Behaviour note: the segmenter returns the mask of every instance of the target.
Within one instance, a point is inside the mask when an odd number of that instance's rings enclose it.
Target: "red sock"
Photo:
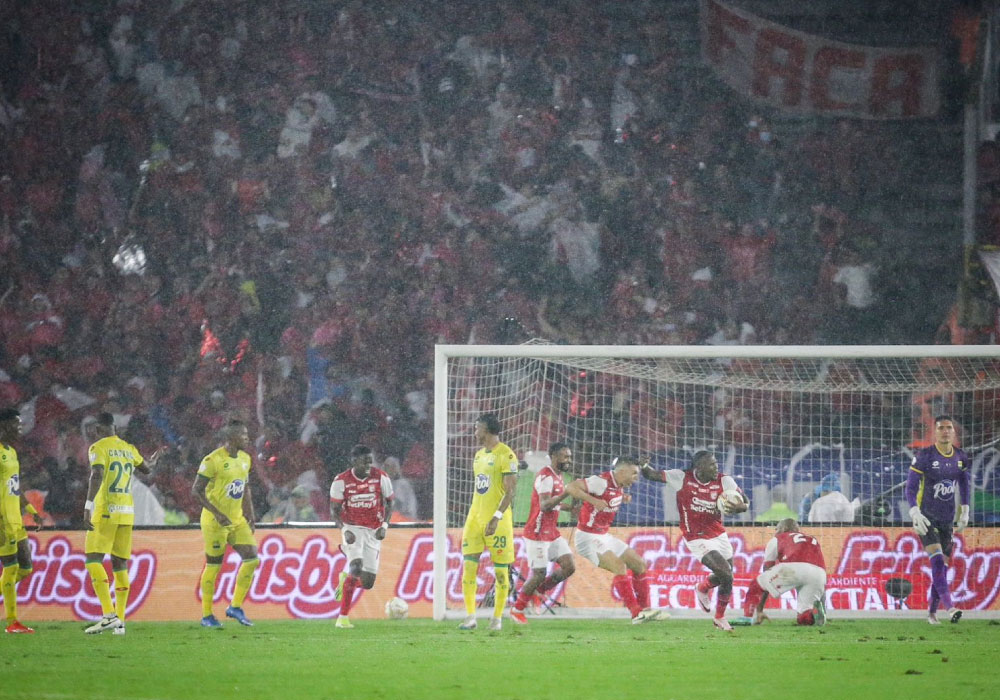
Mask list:
[[[523,586],[513,606],[513,608],[519,611],[523,611],[526,607],[529,601],[530,596],[526,596],[523,591]]]
[[[798,625],[814,625],[815,621],[814,617],[813,610],[808,610],[797,615],[796,621]]]
[[[752,617],[763,594],[763,590],[755,578],[751,580],[744,606],[744,616],[748,617]]]
[[[536,594],[540,594],[545,592],[557,586],[561,579],[555,579],[554,575],[548,575],[543,581],[536,589]]]
[[[626,575],[614,576],[613,583],[613,589],[621,598],[633,617],[639,614],[642,609],[637,602],[634,589],[629,576]]]
[[[713,584],[709,576],[704,579],[699,585],[698,583],[698,589],[703,592],[707,592],[716,586],[718,584]]]
[[[719,593],[717,597],[717,601],[715,615],[716,618],[720,618],[724,617],[725,611],[731,599],[731,594],[723,594]]]
[[[353,600],[354,594],[356,587],[360,585],[360,579],[350,574],[344,581],[342,592],[341,608],[340,615],[344,616],[348,616]]]
[[[650,594],[648,578],[646,574],[636,575],[632,573],[632,583],[637,602],[641,609],[645,609],[650,607]]]

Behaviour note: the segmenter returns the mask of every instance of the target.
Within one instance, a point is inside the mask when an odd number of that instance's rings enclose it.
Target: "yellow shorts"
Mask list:
[[[12,556],[16,554],[18,550],[18,542],[27,539],[27,532],[23,524],[10,527],[4,526],[2,530],[3,538],[0,542],[0,557]]]
[[[99,518],[93,529],[86,532],[84,549],[85,553],[95,553],[108,554],[123,559],[127,559],[131,557],[133,523],[121,523],[109,518]]]
[[[512,520],[509,516],[500,521],[494,534],[488,537],[483,533],[487,524],[473,518],[468,518],[463,529],[462,544],[462,556],[480,556],[484,549],[488,549],[492,560],[494,564],[512,564],[515,559],[515,551]]]
[[[244,519],[229,526],[222,526],[210,512],[203,509],[200,520],[200,525],[203,536],[206,556],[214,557],[225,555],[227,543],[231,545],[257,545],[248,522]]]

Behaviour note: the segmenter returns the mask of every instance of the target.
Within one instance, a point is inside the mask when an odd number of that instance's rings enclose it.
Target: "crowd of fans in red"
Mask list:
[[[519,342],[531,336],[585,343],[791,343],[879,341],[890,318],[875,323],[878,230],[854,214],[900,174],[891,126],[840,123],[785,137],[713,80],[658,3],[539,3],[236,1],[66,3],[59,0],[21,0],[0,6],[0,135],[0,257],[0,404],[23,407],[25,482],[50,493],[45,509],[60,523],[78,523],[87,473],[84,417],[105,409],[119,416],[123,434],[147,453],[161,444],[172,447],[151,484],[170,511],[197,517],[190,490],[195,464],[216,445],[215,431],[230,412],[246,416],[257,439],[256,512],[271,512],[297,485],[311,494],[322,516],[326,486],[354,442],[370,444],[382,457],[395,456],[417,492],[416,518],[429,515],[431,357],[434,343]],[[873,152],[883,154],[877,171],[863,166]]]

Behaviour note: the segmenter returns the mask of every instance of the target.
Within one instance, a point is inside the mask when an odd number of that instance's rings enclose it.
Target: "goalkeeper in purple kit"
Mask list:
[[[961,532],[969,523],[970,484],[968,455],[953,445],[956,433],[953,419],[949,416],[938,416],[935,420],[935,444],[919,451],[912,461],[906,484],[905,495],[910,507],[909,513],[915,530],[920,537],[931,563],[932,583],[928,620],[930,624],[938,624],[936,613],[939,605],[943,605],[952,623],[958,623],[963,612],[953,606],[948,587],[947,576],[948,560],[953,552],[952,532]],[[956,487],[962,504],[956,511]]]

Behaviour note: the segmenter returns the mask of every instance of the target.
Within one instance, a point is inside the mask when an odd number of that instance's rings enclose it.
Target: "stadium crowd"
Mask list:
[[[89,415],[108,410],[140,451],[170,446],[150,484],[172,523],[196,519],[199,508],[190,491],[195,464],[216,446],[216,432],[230,412],[249,418],[256,441],[256,512],[274,520],[326,516],[326,488],[358,441],[395,460],[393,479],[413,486],[409,518],[429,517],[431,361],[434,343],[503,343],[541,336],[556,342],[688,344],[862,343],[884,341],[899,318],[877,317],[881,257],[893,254],[861,214],[906,166],[890,125],[844,122],[787,134],[714,82],[654,3],[635,3],[642,29],[615,20],[600,3],[497,3],[421,2],[207,1],[86,3],[22,0],[0,6],[0,134],[0,404],[21,407],[25,486],[48,495],[44,509],[58,525],[81,525]],[[872,151],[883,154],[879,169],[861,167]]]

